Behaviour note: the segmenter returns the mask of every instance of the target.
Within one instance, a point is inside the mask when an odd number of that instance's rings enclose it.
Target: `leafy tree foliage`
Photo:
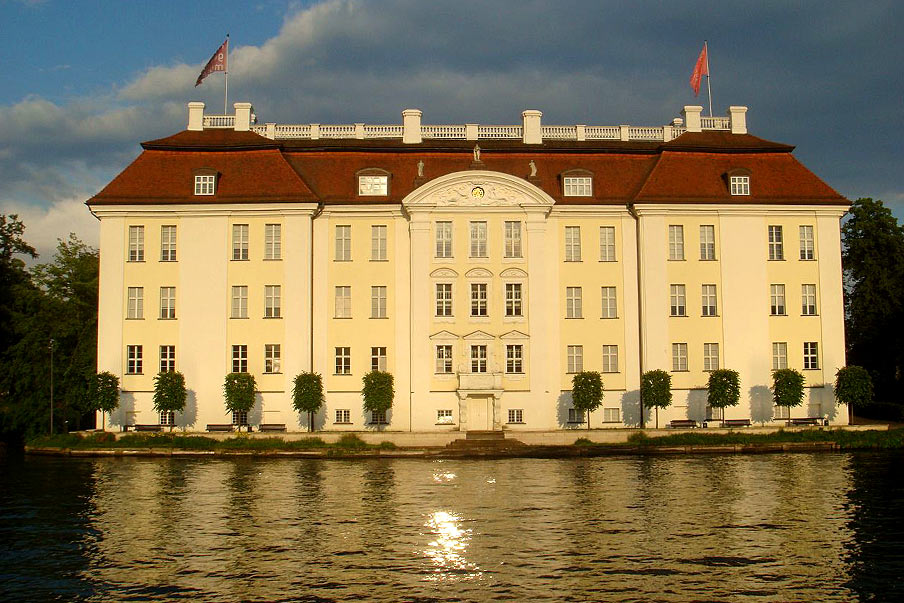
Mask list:
[[[117,408],[119,404],[119,377],[109,372],[106,371],[96,374],[90,389],[90,408],[95,411],[100,411],[103,413],[107,413],[111,412]],[[102,429],[105,429],[105,414],[102,424]]]
[[[837,370],[834,388],[834,394],[837,401],[847,405],[849,413],[849,423],[852,416],[853,408],[860,408],[870,405],[873,401],[874,392],[871,378],[868,371],[861,366],[851,365]]]
[[[773,397],[775,405],[789,407],[799,406],[803,402],[804,390],[804,377],[799,371],[789,368],[784,369],[778,369],[773,371]]]
[[[184,376],[181,372],[173,371],[162,371],[157,374],[154,379],[154,386],[153,403],[154,407],[157,412],[183,412],[186,403],[187,393]],[[170,423],[170,431],[174,426]]]
[[[392,407],[394,396],[394,382],[392,374],[384,371],[371,371],[364,375],[362,393],[364,400],[364,410],[369,411],[385,412]]]
[[[740,380],[738,372],[730,369],[717,369],[710,373],[708,381],[708,402],[711,407],[723,409],[731,406],[735,406],[739,403],[740,397]]]
[[[603,384],[600,372],[590,371],[583,371],[575,374],[572,380],[572,400],[574,408],[582,412],[591,412],[597,409],[601,405],[603,398]],[[589,417],[587,422],[589,430],[590,423]]]
[[[672,403],[671,382],[671,375],[660,369],[647,371],[643,374],[641,380],[641,400],[644,408],[656,408],[656,428],[658,428],[658,410],[661,408],[666,408]]]
[[[233,412],[248,412],[254,407],[256,382],[254,376],[248,373],[230,373],[226,375],[224,384],[225,404],[228,411]]]
[[[861,197],[853,203],[849,212],[850,216],[842,227],[843,242],[842,259],[846,284],[845,292],[847,363],[864,367],[870,374],[879,400],[901,403],[904,399],[904,324],[904,245],[904,229],[881,201]]]
[[[309,431],[314,432],[314,415],[323,406],[324,398],[322,379],[320,374],[312,372],[302,372],[294,377],[294,385],[292,395],[293,406],[297,412],[307,412],[309,420]]]

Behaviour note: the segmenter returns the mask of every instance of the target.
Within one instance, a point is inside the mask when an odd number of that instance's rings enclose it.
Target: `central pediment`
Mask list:
[[[408,209],[425,208],[488,207],[551,207],[555,202],[548,194],[524,179],[498,172],[475,170],[470,170],[446,175],[428,182],[405,197],[402,202]]]

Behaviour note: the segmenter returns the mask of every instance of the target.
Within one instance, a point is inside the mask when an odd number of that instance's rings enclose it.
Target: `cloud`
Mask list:
[[[8,201],[0,202],[0,214],[17,214],[26,227],[24,239],[38,251],[39,258],[28,263],[41,263],[51,261],[57,246],[58,239],[66,239],[69,233],[76,233],[81,240],[94,247],[98,246],[99,230],[99,223],[84,205],[84,199],[79,197],[59,200],[47,207],[28,205]]]

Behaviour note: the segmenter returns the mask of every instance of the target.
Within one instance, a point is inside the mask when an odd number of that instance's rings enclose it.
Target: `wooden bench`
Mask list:
[[[260,424],[259,428],[259,432],[287,432],[286,424]]]
[[[123,424],[122,427],[122,431],[124,432],[128,432],[132,430],[134,430],[135,426],[134,424]]]
[[[827,422],[821,417],[807,417],[803,418],[800,417],[796,418],[791,418],[787,420],[787,426],[803,426],[808,425],[815,426],[824,424],[824,420],[827,425]]]
[[[697,421],[688,419],[681,420],[672,420],[669,424],[669,428],[694,428],[698,427]]]
[[[162,426],[159,424],[136,424],[133,426],[135,432],[158,432],[162,431]]]
[[[206,428],[208,432],[230,432],[234,431],[234,424],[207,424]]]
[[[748,427],[752,424],[750,419],[726,419],[722,421],[722,427]]]

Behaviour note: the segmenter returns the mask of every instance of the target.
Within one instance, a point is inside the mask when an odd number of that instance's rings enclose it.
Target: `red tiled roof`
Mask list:
[[[147,150],[153,149],[158,150],[239,150],[269,148],[273,149],[281,147],[279,143],[249,131],[237,131],[230,129],[209,129],[201,131],[192,131],[186,130],[171,136],[141,143],[142,147]]]

